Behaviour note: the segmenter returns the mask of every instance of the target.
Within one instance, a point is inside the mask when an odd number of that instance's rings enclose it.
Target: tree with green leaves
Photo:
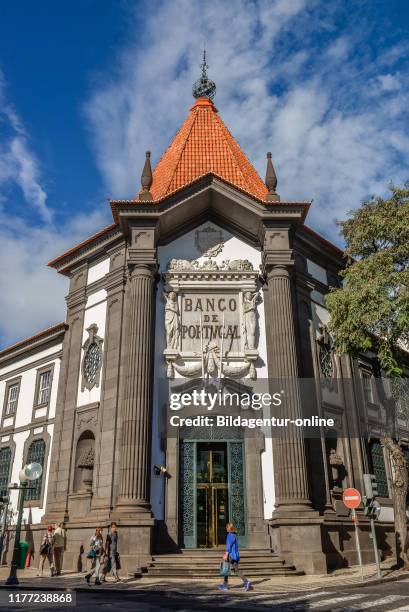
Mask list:
[[[393,473],[391,484],[394,506],[398,565],[409,565],[407,538],[406,502],[408,486],[408,466],[400,445],[396,423],[396,403],[393,396],[388,397],[380,380],[381,375],[391,377],[391,389],[403,388],[401,384],[405,371],[403,367],[405,352],[409,351],[409,182],[402,187],[390,186],[390,198],[373,197],[358,208],[350,212],[346,221],[340,222],[341,233],[345,241],[346,268],[341,272],[344,281],[342,287],[334,289],[327,296],[326,304],[331,316],[329,328],[333,333],[336,350],[341,354],[356,354],[371,350],[376,356],[374,362],[377,378],[377,387],[383,404],[388,406],[388,414],[393,409],[393,427],[388,426],[381,441],[391,458]],[[402,409],[402,398],[400,397],[400,409]],[[405,409],[409,410],[406,399]]]

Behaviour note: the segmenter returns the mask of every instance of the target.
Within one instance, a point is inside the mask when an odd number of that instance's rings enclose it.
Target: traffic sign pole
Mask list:
[[[374,552],[377,570],[377,575],[380,579],[382,576],[380,564],[379,553],[377,543],[376,532],[375,527],[375,523],[373,518],[371,518],[370,521],[372,537],[373,542]]]
[[[356,508],[360,506],[361,500],[361,496],[360,492],[356,489],[351,487],[344,490],[343,495],[343,502],[345,506],[351,510],[351,517],[354,524],[355,530],[355,535],[357,552],[361,575],[361,580],[364,581],[362,559],[359,536],[358,522],[358,518],[356,512]]]
[[[355,508],[353,508],[352,511],[352,520],[354,523],[355,529],[355,533],[356,545],[358,557],[359,564],[360,566],[361,580],[364,581],[363,568],[361,551],[360,544],[359,536],[358,521]]]

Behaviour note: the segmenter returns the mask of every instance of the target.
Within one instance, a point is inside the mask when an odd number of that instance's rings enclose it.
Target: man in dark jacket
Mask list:
[[[107,536],[105,544],[105,555],[106,559],[103,570],[101,578],[102,581],[106,581],[106,576],[111,570],[115,579],[115,583],[121,581],[118,574],[119,564],[118,541],[118,532],[117,525],[114,521],[110,525],[110,530]]]

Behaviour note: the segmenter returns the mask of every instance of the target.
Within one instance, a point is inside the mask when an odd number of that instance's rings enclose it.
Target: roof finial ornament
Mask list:
[[[139,200],[144,201],[152,201],[152,195],[150,192],[150,188],[152,184],[153,177],[152,176],[152,170],[150,160],[151,151],[146,151],[146,157],[141,177],[141,181],[142,189],[139,194]]]
[[[205,97],[213,101],[216,91],[216,86],[214,82],[208,78],[207,72],[208,66],[206,62],[206,51],[204,47],[203,54],[203,61],[201,65],[202,74],[200,78],[195,82],[192,91],[193,97],[198,98]]]
[[[277,178],[272,161],[272,156],[271,152],[267,152],[267,167],[266,174],[265,183],[269,191],[266,197],[266,201],[272,202],[275,201],[280,201],[280,196],[276,192],[277,182]]]

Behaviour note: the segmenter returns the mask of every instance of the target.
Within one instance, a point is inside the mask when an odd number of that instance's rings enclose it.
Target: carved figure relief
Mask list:
[[[173,290],[168,293],[163,293],[166,301],[165,310],[166,345],[166,348],[176,350],[178,347],[180,330],[179,321],[179,310],[178,306],[177,295]]]
[[[257,322],[256,317],[256,302],[258,297],[258,293],[245,292],[243,296],[243,323],[244,345],[247,349],[255,349],[256,333],[256,326]]]

